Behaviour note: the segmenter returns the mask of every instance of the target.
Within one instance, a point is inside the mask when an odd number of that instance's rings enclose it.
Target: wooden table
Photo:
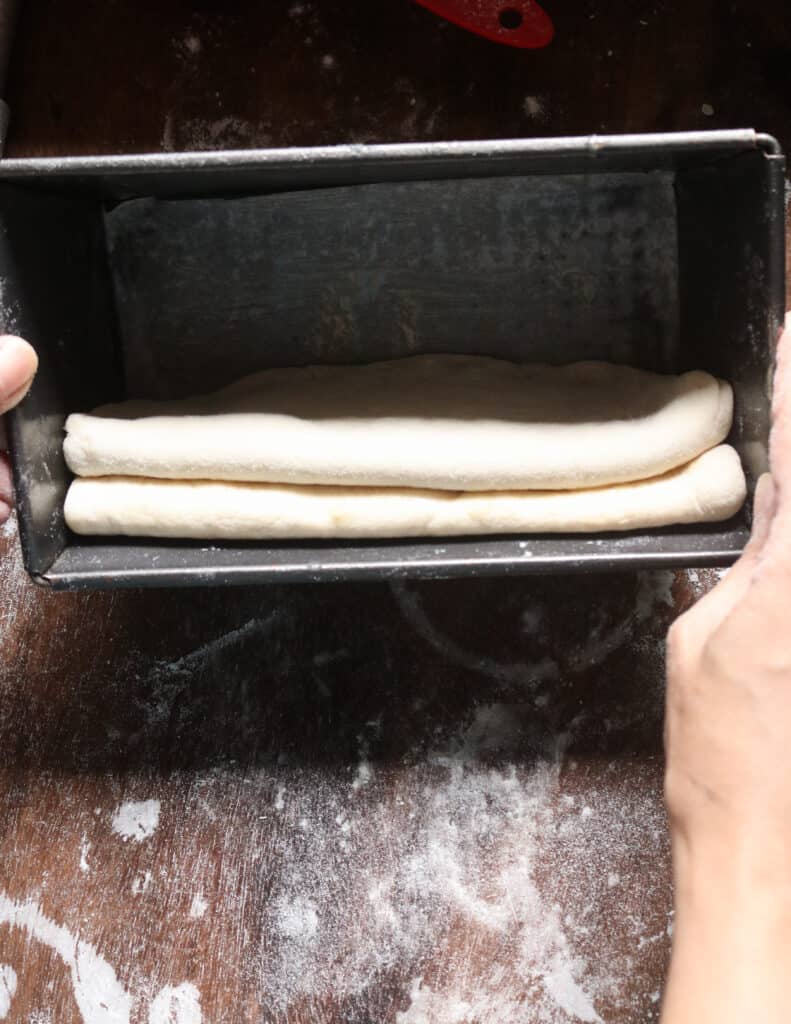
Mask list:
[[[571,1021],[655,1022],[672,928],[668,840],[661,796],[664,633],[671,619],[716,580],[715,572],[461,582],[56,595],[35,589],[22,573],[13,523],[0,539],[0,1018],[13,1022],[343,1024],[564,1024]],[[512,52],[464,34],[404,0],[208,0],[154,4],[117,0],[28,0],[17,34],[8,95],[13,117],[9,156],[742,126],[771,130],[791,150],[791,24],[784,0],[548,2],[559,30],[553,47],[538,53]]]

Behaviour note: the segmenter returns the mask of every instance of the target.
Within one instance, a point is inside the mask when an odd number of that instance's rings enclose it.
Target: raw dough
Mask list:
[[[80,476],[126,475],[183,480],[229,480],[484,491],[584,488],[653,477],[687,462],[725,439],[733,419],[731,386],[701,371],[670,377],[605,363],[589,362],[560,367],[522,365],[481,356],[427,355],[361,366],[320,366],[262,371],[210,396],[173,403],[131,402],[69,417],[64,450],[69,467]]]
[[[134,478],[76,479],[72,484],[65,503],[66,522],[76,533],[232,540],[318,538],[373,538],[518,533],[591,532],[648,528],[681,523],[720,521],[729,517],[741,507],[747,493],[740,459],[733,448],[723,445],[703,454],[689,464],[656,479],[583,491],[474,493],[274,485],[247,483],[181,482]]]

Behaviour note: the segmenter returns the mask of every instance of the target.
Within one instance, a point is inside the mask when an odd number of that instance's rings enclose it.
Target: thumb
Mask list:
[[[6,412],[21,401],[31,384],[38,366],[38,359],[34,350],[27,342],[13,335],[0,335],[0,414]]]
[[[768,472],[760,477],[755,491],[752,535],[741,557],[724,578],[691,609],[686,614],[694,619],[699,642],[705,641],[731,612],[749,589],[772,527],[777,498],[773,480]]]

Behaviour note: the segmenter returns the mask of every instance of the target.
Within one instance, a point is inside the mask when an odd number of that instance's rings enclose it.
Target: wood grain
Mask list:
[[[0,537],[0,1004],[8,1021],[318,1024],[536,1024],[656,1022],[672,922],[668,843],[661,798],[663,639],[670,620],[716,580],[717,573],[70,595],[35,590],[22,573],[13,524]],[[27,0],[12,57],[10,154],[131,152],[162,149],[472,137],[752,125],[773,132],[791,149],[791,30],[784,2],[598,2],[556,6],[557,41],[540,53],[513,52],[476,40],[404,1],[134,3],[122,0]]]

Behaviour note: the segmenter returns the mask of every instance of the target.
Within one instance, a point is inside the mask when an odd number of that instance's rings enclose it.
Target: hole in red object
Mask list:
[[[523,17],[520,11],[514,8],[503,8],[499,14],[499,22],[502,28],[509,30],[515,30],[521,27],[523,21]]]

